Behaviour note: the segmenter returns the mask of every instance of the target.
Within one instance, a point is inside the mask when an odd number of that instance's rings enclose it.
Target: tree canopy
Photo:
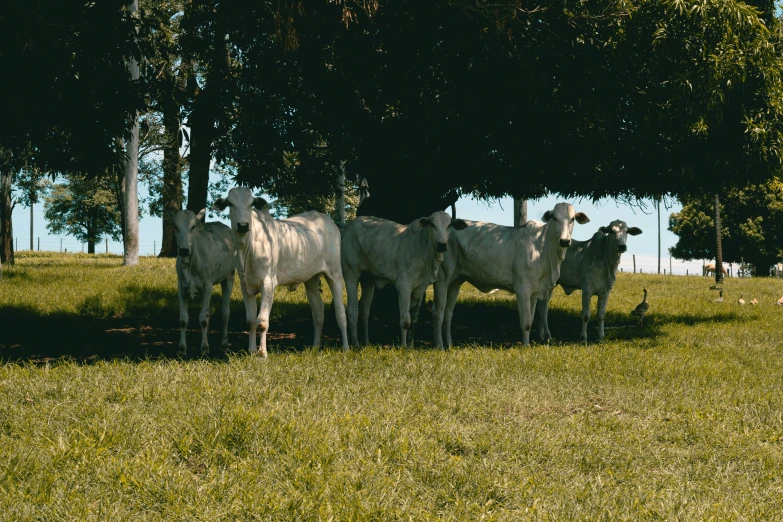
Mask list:
[[[781,30],[770,3],[752,5],[732,0],[616,2],[612,1],[549,3],[529,6],[522,2],[480,3],[448,1],[419,2],[402,0],[377,7],[336,5],[325,2],[301,2],[292,20],[295,46],[278,45],[280,29],[274,9],[263,3],[200,1],[203,17],[184,20],[185,30],[215,42],[215,30],[228,41],[232,81],[224,84],[218,126],[224,130],[215,142],[217,158],[235,160],[240,167],[238,179],[278,196],[332,191],[334,185],[333,166],[347,159],[349,176],[368,178],[373,196],[388,194],[396,200],[439,197],[453,190],[486,198],[510,194],[535,198],[548,192],[596,197],[624,195],[644,197],[698,193],[746,179],[764,180],[778,172],[782,153]],[[285,164],[286,155],[297,156],[295,168]],[[337,16],[345,17],[345,26],[334,23]]]
[[[96,175],[120,160],[122,153],[115,138],[125,134],[132,115],[145,104],[138,83],[131,82],[125,65],[127,57],[140,51],[133,21],[126,11],[126,0],[103,0],[97,3],[80,0],[8,0],[0,11],[0,68],[7,80],[0,83],[0,147],[18,156],[32,148],[31,162],[48,172],[86,172]]]

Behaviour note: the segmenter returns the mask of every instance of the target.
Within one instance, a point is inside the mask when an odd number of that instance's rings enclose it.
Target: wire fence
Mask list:
[[[715,260],[700,260],[684,261],[669,257],[661,257],[660,266],[660,273],[665,275],[688,276],[704,276],[704,265],[709,264],[714,264]],[[625,254],[621,257],[621,261],[618,270],[623,272],[657,274],[659,265],[657,256]],[[741,265],[737,263],[723,263],[723,266],[727,273],[726,277],[743,277],[748,275],[744,267],[740,271]]]
[[[25,250],[59,252],[88,252],[88,245],[72,237],[58,237],[52,236],[34,237],[31,244],[30,237],[14,237],[14,251]],[[95,253],[107,253],[124,255],[123,243],[104,238],[101,242],[96,242],[95,247]],[[157,256],[161,245],[159,241],[155,240],[153,241],[139,241],[139,255],[146,256]]]
[[[87,244],[70,237],[41,236],[33,238],[32,247],[33,251],[68,252],[88,252]],[[714,264],[714,260],[704,260],[684,261],[668,257],[662,257],[660,265],[661,269],[660,274],[683,276],[702,276],[704,272],[703,266],[710,263]],[[622,257],[618,270],[624,272],[654,274],[658,273],[658,256],[626,254]],[[95,245],[95,253],[101,253],[124,254],[123,243],[105,238]],[[139,241],[139,255],[146,256],[157,256],[160,251],[160,241]],[[729,277],[747,276],[746,267],[736,263],[723,263]],[[31,243],[29,237],[20,237],[14,239],[15,251],[30,250]],[[779,277],[783,272],[783,266],[779,272],[775,274]]]

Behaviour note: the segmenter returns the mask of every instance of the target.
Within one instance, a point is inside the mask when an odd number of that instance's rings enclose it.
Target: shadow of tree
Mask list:
[[[121,289],[124,299],[124,313],[118,313],[113,306],[103,301],[99,295],[89,295],[76,306],[77,313],[57,312],[45,315],[30,307],[0,307],[0,323],[7,326],[0,328],[0,361],[46,361],[65,357],[79,361],[125,358],[136,360],[176,356],[180,334],[179,321],[179,305],[176,292],[131,283]],[[271,324],[268,339],[274,350],[307,349],[312,343],[313,330],[310,306],[305,304],[283,300],[274,304],[270,320]],[[228,353],[221,349],[221,294],[217,291],[212,294],[209,338],[211,359],[226,359],[229,353],[245,350],[248,345],[248,338],[244,302],[232,299],[230,308]],[[189,306],[188,349],[190,356],[198,356],[201,332],[198,322],[201,302],[192,299]],[[331,304],[326,302],[323,341],[327,346],[339,344],[339,331]]]
[[[119,313],[97,295],[89,295],[76,307],[77,313],[56,312],[44,315],[30,307],[0,307],[0,360],[38,362],[64,358],[87,362],[118,358],[136,360],[176,357],[179,334],[179,305],[175,291],[134,284],[123,286],[124,312]],[[502,347],[517,345],[522,339],[514,298],[486,302],[470,298],[456,305],[452,325],[454,344],[476,344]],[[271,352],[303,351],[311,346],[313,330],[310,306],[298,300],[282,298],[276,301],[272,310],[268,340]],[[636,319],[624,314],[608,313],[606,321],[608,339],[658,338],[665,335],[664,327],[672,323],[690,325],[708,322],[724,323],[742,320],[735,312],[717,312],[712,314],[672,315],[657,312],[647,318],[643,328],[636,327]],[[227,352],[221,349],[220,291],[212,295],[209,341],[211,348],[209,358],[225,361],[229,354],[244,351],[248,344],[244,302],[232,299],[229,326],[229,347]],[[370,341],[376,345],[399,345],[400,336],[398,311],[395,307],[374,308],[370,322]],[[578,343],[581,329],[581,316],[574,311],[552,308],[549,316],[550,330],[558,343]],[[421,310],[415,343],[416,349],[430,349],[433,345],[433,328],[431,314],[426,305]],[[190,321],[187,336],[190,356],[199,356],[200,328],[198,324],[199,303],[195,299],[189,305]],[[324,343],[329,349],[339,349],[340,337],[332,305],[327,302],[325,306]],[[588,332],[590,343],[596,339],[596,320],[592,316]],[[537,341],[537,324],[534,323],[531,341]]]

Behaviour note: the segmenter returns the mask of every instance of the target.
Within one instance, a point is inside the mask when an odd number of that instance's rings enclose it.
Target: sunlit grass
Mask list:
[[[507,344],[520,338],[512,296],[501,291],[488,297],[466,286],[455,319],[457,347],[449,351],[375,346],[343,354],[336,348],[272,353],[266,362],[238,354],[221,360],[115,359],[80,365],[66,360],[46,364],[10,363],[0,366],[0,520],[480,520],[548,519],[553,520],[780,520],[783,515],[783,310],[772,304],[783,292],[783,281],[767,279],[726,281],[724,303],[717,304],[705,278],[621,274],[609,304],[607,342],[578,344],[580,297],[555,291],[549,325],[557,342],[525,348]],[[119,257],[56,256],[22,257],[0,282],[0,329],[15,327],[7,318],[37,317],[43,330],[49,317],[99,321],[176,322],[176,278],[171,261],[143,258],[139,268],[122,268]],[[309,314],[302,290],[278,290],[280,329],[287,313]],[[643,329],[627,314],[641,299],[644,285],[650,290],[651,309]],[[758,307],[736,305],[739,294],[761,301]],[[233,295],[233,314],[243,315],[239,293]],[[427,322],[416,335],[426,342],[432,338]]]

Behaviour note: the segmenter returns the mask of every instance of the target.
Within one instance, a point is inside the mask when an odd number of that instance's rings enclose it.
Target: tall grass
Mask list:
[[[728,280],[725,285],[726,303],[716,304],[704,278],[621,274],[609,305],[607,341],[582,346],[578,342],[580,298],[556,291],[549,323],[557,342],[525,348],[510,344],[520,338],[512,297],[502,292],[485,297],[466,287],[455,317],[455,339],[463,344],[449,351],[375,346],[343,354],[337,349],[274,350],[266,362],[238,354],[217,359],[180,361],[166,358],[168,344],[155,359],[98,357],[87,364],[67,359],[36,363],[27,358],[0,366],[0,518],[7,520],[514,520],[535,519],[566,520],[779,520],[783,515],[783,308],[772,304],[783,292],[783,284],[773,280]],[[78,321],[89,327],[176,323],[175,276],[170,262],[144,258],[138,268],[121,268],[119,258],[48,257],[22,258],[0,281],[0,348],[6,358],[19,349],[5,343],[9,317],[48,329],[49,320]],[[279,294],[278,327],[281,334],[292,331],[287,315],[309,316],[302,291]],[[641,287],[649,288],[651,309],[643,329],[627,314],[641,299]],[[383,337],[396,329],[396,318],[378,318],[378,337]],[[736,305],[738,294],[761,301],[758,307]],[[424,324],[416,337],[430,341],[429,324]],[[232,312],[244,321],[238,294]],[[20,332],[14,336],[24,346],[32,332]],[[82,306],[92,298],[101,306]],[[56,344],[58,331],[48,332]]]

